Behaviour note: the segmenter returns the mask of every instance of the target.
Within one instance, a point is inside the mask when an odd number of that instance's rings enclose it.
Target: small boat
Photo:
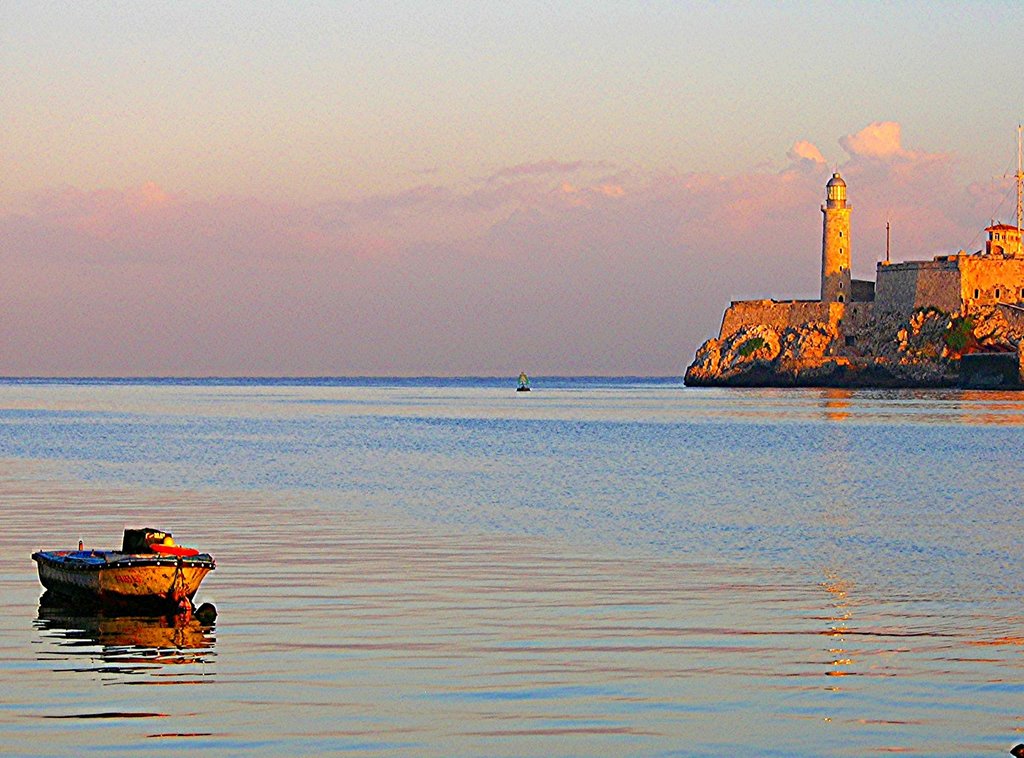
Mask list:
[[[530,391],[529,379],[525,372],[521,372],[519,376],[518,383],[517,392],[526,392]]]
[[[86,550],[80,541],[78,550],[38,551],[31,558],[37,563],[40,581],[47,590],[83,604],[167,611],[192,610],[192,600],[206,574],[215,568],[215,561],[211,555],[175,544],[170,533],[149,528],[145,529],[125,529],[121,550]]]

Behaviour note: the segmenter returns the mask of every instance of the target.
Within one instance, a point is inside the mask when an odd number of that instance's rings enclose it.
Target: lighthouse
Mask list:
[[[850,207],[846,201],[847,186],[840,174],[836,171],[826,185],[826,203],[821,206],[823,221],[821,286],[821,302],[849,303],[851,297],[850,248]]]

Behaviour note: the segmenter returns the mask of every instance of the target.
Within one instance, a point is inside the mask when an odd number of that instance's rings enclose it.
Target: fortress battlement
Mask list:
[[[1003,224],[989,225],[985,249],[971,254],[962,251],[917,261],[877,262],[875,281],[851,279],[851,207],[847,202],[847,184],[837,171],[826,184],[826,201],[821,207],[823,218],[820,297],[816,300],[733,300],[724,313],[718,337],[705,342],[687,373],[687,383],[705,384],[845,386],[949,386],[957,382],[961,354],[980,350],[1019,351],[1024,339],[1024,259],[1019,228]]]
[[[723,319],[720,339],[745,326],[792,324],[800,320],[843,324],[842,313],[836,317],[834,310],[821,308],[823,304],[858,305],[855,316],[842,332],[842,337],[857,337],[850,331],[867,322],[874,313],[909,315],[916,309],[932,308],[951,314],[966,314],[976,307],[1000,304],[1024,304],[1024,257],[1016,256],[1017,229],[1004,224],[995,224],[987,228],[988,236],[985,250],[972,254],[963,253],[936,256],[930,260],[876,263],[876,281],[852,279],[850,273],[851,249],[850,219],[852,207],[847,203],[847,184],[837,171],[826,184],[826,203],[821,206],[823,221],[821,264],[821,292],[819,300],[779,300],[771,299],[732,301]]]

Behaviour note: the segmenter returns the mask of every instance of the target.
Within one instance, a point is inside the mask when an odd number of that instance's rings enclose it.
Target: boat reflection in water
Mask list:
[[[195,677],[213,676],[215,627],[187,614],[146,616],[114,614],[107,610],[69,605],[60,597],[46,591],[40,599],[38,618],[34,623],[44,639],[54,644],[40,653],[40,658],[73,664],[68,671],[134,676],[160,676],[164,683],[170,683],[165,677],[182,677],[181,681],[195,682]]]

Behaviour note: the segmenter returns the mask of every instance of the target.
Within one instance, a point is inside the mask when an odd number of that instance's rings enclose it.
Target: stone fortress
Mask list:
[[[765,386],[954,386],[966,384],[960,367],[976,366],[984,376],[970,368],[969,386],[1016,387],[1023,383],[1019,352],[1024,339],[1024,257],[1019,226],[996,224],[989,226],[984,250],[936,256],[933,260],[877,263],[875,282],[851,278],[851,213],[845,180],[836,172],[827,183],[823,217],[820,299],[816,300],[753,300],[732,302],[724,315],[718,337],[704,343],[686,374],[686,384]],[[993,353],[1001,354],[1001,358],[981,359]]]

